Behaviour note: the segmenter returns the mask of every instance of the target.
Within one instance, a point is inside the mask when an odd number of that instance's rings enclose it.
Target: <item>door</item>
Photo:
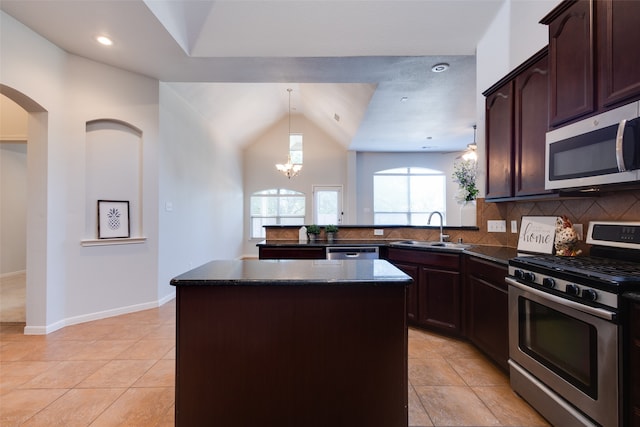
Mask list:
[[[313,191],[314,221],[316,224],[327,225],[334,225],[341,224],[343,216],[342,203],[342,186],[314,186]]]

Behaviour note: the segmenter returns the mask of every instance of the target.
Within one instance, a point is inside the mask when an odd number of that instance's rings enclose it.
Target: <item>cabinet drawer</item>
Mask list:
[[[498,264],[471,256],[467,256],[466,265],[468,274],[472,275],[478,278],[483,279],[495,286],[506,291],[508,289],[504,279],[508,272],[507,266],[503,266]]]
[[[460,255],[456,254],[449,254],[434,252],[411,249],[388,248],[388,259],[391,261],[407,262],[426,265],[448,269],[459,271],[460,263]]]
[[[300,247],[292,248],[294,247],[285,248],[263,247],[259,247],[259,258],[262,259],[325,259],[326,255],[325,248],[320,246],[316,247]]]

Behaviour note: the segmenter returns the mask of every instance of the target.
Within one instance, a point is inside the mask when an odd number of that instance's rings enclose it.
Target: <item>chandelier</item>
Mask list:
[[[276,164],[277,170],[281,172],[289,179],[298,175],[302,168],[302,164],[293,164],[291,160],[290,146],[291,142],[291,95],[292,89],[288,88],[287,90],[289,94],[289,111],[288,124],[289,128],[288,137],[288,152],[289,152],[288,156],[287,163],[283,164]]]

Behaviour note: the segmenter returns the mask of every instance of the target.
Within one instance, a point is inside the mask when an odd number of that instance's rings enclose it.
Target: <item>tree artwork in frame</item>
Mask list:
[[[129,201],[98,200],[98,235],[99,239],[121,238],[130,238],[129,210]]]

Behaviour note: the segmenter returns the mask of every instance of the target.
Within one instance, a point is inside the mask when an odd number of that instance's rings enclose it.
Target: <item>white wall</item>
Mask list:
[[[160,194],[159,201],[160,223],[159,246],[159,286],[163,295],[166,291],[162,289],[177,275],[214,259],[232,259],[240,257],[242,253],[243,220],[242,216],[243,196],[242,164],[241,153],[216,140],[212,134],[211,126],[168,85],[160,83]]]
[[[245,201],[244,216],[246,220],[244,226],[244,255],[257,256],[256,243],[261,240],[250,240],[249,219],[249,202],[251,194],[257,191],[275,188],[285,188],[305,193],[307,210],[306,224],[313,223],[312,186],[317,185],[343,185],[343,194],[348,194],[350,190],[347,185],[347,151],[334,139],[301,115],[292,114],[291,125],[291,133],[303,133],[303,167],[300,175],[289,180],[274,168],[276,164],[286,162],[288,151],[288,116],[283,117],[244,150],[244,181]],[[347,208],[346,197],[342,207]],[[351,213],[345,211],[345,217]]]
[[[26,269],[26,226],[27,204],[27,143],[18,143],[0,142],[0,276],[11,273],[23,271]]]
[[[27,333],[41,333],[51,331],[68,324],[155,305],[159,299],[157,287],[157,177],[158,82],[154,80],[67,54],[2,12],[1,35],[3,41],[0,64],[0,83],[38,103],[45,112],[34,112],[29,116],[28,173],[28,194]],[[112,118],[130,123],[143,131],[143,203],[147,208],[142,216],[148,239],[144,244],[89,247],[81,247],[85,226],[85,122],[100,118]]]
[[[451,179],[455,158],[462,153],[357,153],[357,204],[358,208],[357,219],[357,224],[374,224],[373,211],[373,174],[379,171],[389,169],[401,167],[419,167],[442,171],[448,178],[446,184],[447,193],[446,198],[446,215],[445,224],[451,226],[460,226],[460,207],[455,198],[459,187]]]

